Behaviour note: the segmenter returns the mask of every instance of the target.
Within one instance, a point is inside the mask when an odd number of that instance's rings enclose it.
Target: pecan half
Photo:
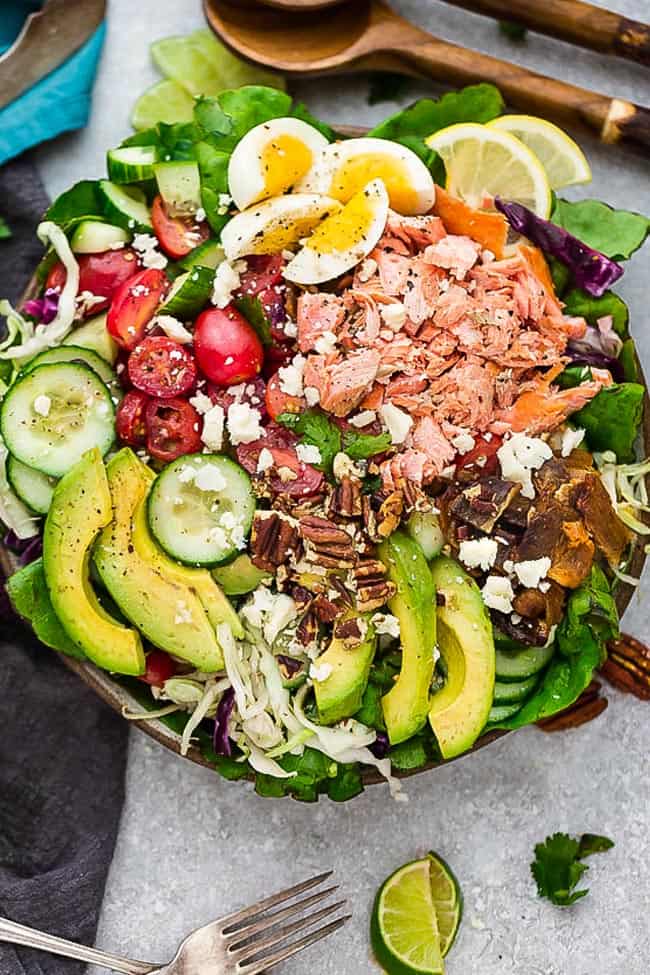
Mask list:
[[[313,613],[309,611],[302,618],[296,629],[296,638],[301,645],[307,647],[317,639],[318,633],[318,621]]]
[[[603,676],[615,687],[621,691],[631,693],[642,700],[650,700],[650,648],[635,638],[626,634],[621,634],[620,638],[609,642],[607,647],[608,651],[608,658],[599,670]]]
[[[327,514],[347,518],[358,518],[362,516],[362,499],[360,481],[345,475],[340,482],[332,488],[332,492],[327,502]]]
[[[536,725],[545,732],[556,732],[576,728],[593,720],[605,711],[608,706],[608,700],[600,695],[602,685],[599,681],[593,680],[576,702],[568,708],[552,716],[539,720]]]
[[[394,583],[386,578],[386,569],[383,563],[377,559],[369,559],[360,562],[352,572],[357,594],[357,607],[360,612],[366,612],[378,608],[386,603],[397,591]]]
[[[266,571],[273,571],[288,561],[291,556],[299,557],[302,547],[298,529],[292,520],[275,511],[258,511],[255,515],[252,526],[250,543],[251,559],[254,565]]]
[[[358,617],[354,617],[338,622],[334,628],[334,636],[342,641],[346,647],[355,647],[360,645],[365,638],[368,628],[368,623],[362,618]]]
[[[309,515],[300,519],[299,528],[301,536],[305,543],[305,556],[325,568],[352,568],[356,562],[356,553],[352,537],[345,529],[328,519],[313,515]]]
[[[330,623],[342,615],[345,610],[345,606],[337,601],[332,600],[325,593],[320,593],[314,599],[312,605],[312,611],[318,620],[323,623]]]

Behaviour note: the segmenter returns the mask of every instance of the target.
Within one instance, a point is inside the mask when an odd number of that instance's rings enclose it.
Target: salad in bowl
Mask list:
[[[364,772],[372,767],[400,797],[400,773],[462,755],[489,730],[518,728],[566,708],[583,692],[618,630],[615,589],[630,582],[628,563],[647,533],[646,463],[636,460],[644,393],[624,303],[610,288],[649,231],[647,218],[590,200],[570,204],[553,190],[589,178],[588,164],[573,141],[543,120],[504,115],[499,93],[488,85],[417,103],[360,137],[338,135],[280,90],[249,86],[196,100],[192,122],[155,125],[107,153],[108,178],[80,183],[54,201],[37,231],[46,249],[28,297],[17,311],[3,302],[0,515],[24,564],[7,582],[13,605],[49,647],[108,671],[132,690],[143,708],[126,716],[164,721],[178,731],[183,754],[194,744],[225,778],[254,777],[260,794],[344,800],[361,792]]]

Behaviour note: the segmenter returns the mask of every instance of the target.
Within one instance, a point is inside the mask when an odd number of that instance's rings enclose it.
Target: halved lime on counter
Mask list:
[[[568,186],[590,182],[592,178],[590,166],[584,154],[575,141],[556,125],[543,119],[527,115],[512,114],[501,116],[488,123],[486,127],[509,133],[524,143],[539,160],[546,172],[550,185],[554,190]]]
[[[486,195],[521,203],[543,218],[549,218],[552,201],[551,187],[543,166],[533,152],[517,138],[507,132],[476,123],[462,123],[447,127],[428,137],[425,142],[440,155],[445,166],[447,190],[475,208],[482,208]]]
[[[377,895],[371,921],[371,943],[377,959],[389,975],[442,975],[444,968],[443,959],[453,944],[462,915],[462,899],[458,885],[450,869],[441,858],[432,853],[426,857],[403,866],[388,878]]]
[[[189,122],[193,119],[194,99],[183,87],[172,80],[165,79],[155,84],[144,92],[136,102],[131,115],[131,123],[134,129],[139,131],[155,126],[159,121],[169,124]]]

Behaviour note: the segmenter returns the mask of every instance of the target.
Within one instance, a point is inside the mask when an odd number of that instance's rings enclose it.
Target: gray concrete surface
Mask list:
[[[100,925],[99,945],[151,959],[167,959],[180,937],[197,924],[325,868],[336,868],[338,879],[354,906],[354,919],[343,933],[285,966],[285,972],[325,975],[364,975],[378,970],[369,953],[368,918],[375,889],[392,869],[432,847],[442,853],[455,868],[465,893],[465,922],[447,965],[450,975],[590,975],[595,972],[645,975],[650,969],[650,861],[648,839],[650,799],[647,752],[650,707],[611,692],[610,708],[600,720],[579,730],[552,737],[528,728],[475,756],[408,783],[409,805],[392,803],[386,789],[378,786],[344,807],[261,800],[246,786],[223,783],[210,773],[179,760],[136,732],[131,738],[127,801]],[[146,49],[152,39],[191,30],[203,22],[198,0],[111,0],[107,46],[99,75],[91,124],[84,133],[66,137],[40,151],[42,171],[52,194],[82,177],[102,174],[104,151],[128,132],[128,113],[134,97],[156,77]],[[516,60],[563,78],[650,103],[650,74],[641,68],[583,52],[533,35],[523,47],[503,39],[492,22],[434,2],[404,0],[396,4],[405,14],[443,36]],[[594,858],[588,876],[592,894],[572,909],[560,910],[537,898],[529,870],[533,844],[555,830],[604,832],[618,844],[606,857]],[[586,144],[594,170],[594,186],[579,192],[650,213],[649,163]],[[371,122],[395,110],[395,105],[366,106],[366,80],[347,78],[301,83],[298,91],[314,111],[335,122]],[[633,261],[619,290],[631,305],[633,327],[647,369],[650,365],[650,323],[648,308],[649,248]],[[648,574],[624,621],[627,630],[648,638]],[[614,0],[618,9],[629,16],[650,17],[649,0]]]

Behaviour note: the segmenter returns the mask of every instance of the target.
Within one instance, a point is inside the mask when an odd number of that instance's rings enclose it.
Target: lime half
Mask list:
[[[551,189],[544,168],[533,152],[517,138],[506,132],[475,123],[460,123],[440,130],[426,139],[427,144],[441,156],[446,170],[446,190],[476,208],[483,208],[486,196],[500,196],[507,200],[521,203],[543,218],[549,217],[552,202]]]
[[[191,122],[193,117],[194,100],[183,87],[170,80],[163,80],[152,86],[143,93],[135,104],[132,112],[131,121],[133,128],[139,131],[153,126],[160,122],[171,124],[179,122]]]
[[[447,955],[455,940],[462,916],[463,903],[461,890],[455,876],[446,862],[435,853],[430,853],[428,858],[430,867],[430,878],[433,902],[435,908],[440,939],[440,948],[443,958]]]
[[[561,128],[543,119],[526,115],[505,115],[488,122],[487,127],[511,134],[524,143],[538,158],[545,170],[552,189],[591,182],[592,174],[588,161],[579,146]]]

